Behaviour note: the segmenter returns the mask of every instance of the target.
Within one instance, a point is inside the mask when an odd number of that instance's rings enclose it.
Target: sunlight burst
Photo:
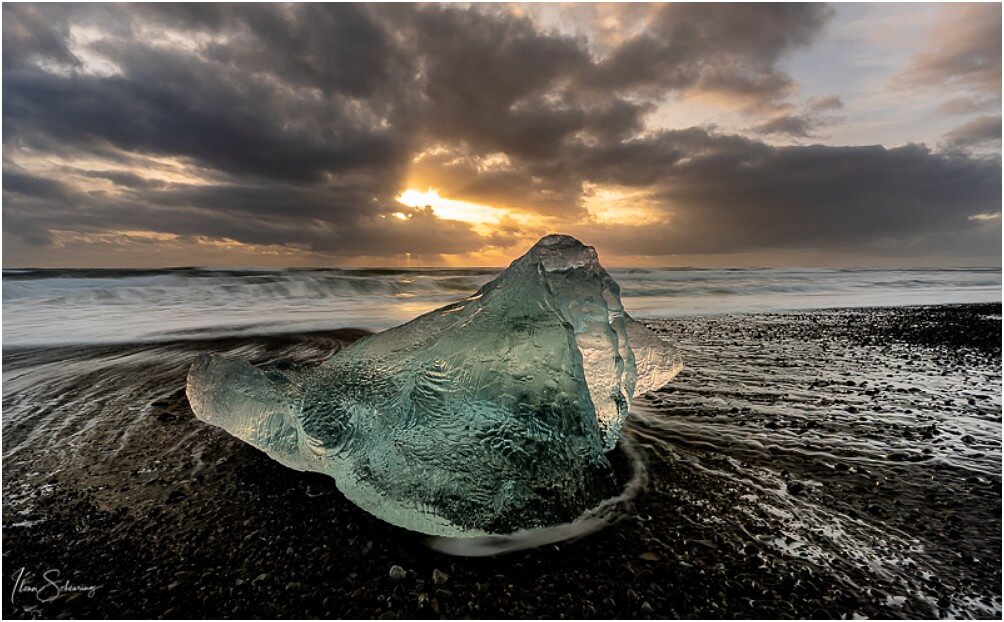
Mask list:
[[[497,224],[504,217],[511,213],[507,210],[470,202],[442,197],[437,190],[429,189],[423,192],[415,189],[407,189],[395,198],[399,203],[415,209],[430,207],[437,218],[465,222],[473,224]]]

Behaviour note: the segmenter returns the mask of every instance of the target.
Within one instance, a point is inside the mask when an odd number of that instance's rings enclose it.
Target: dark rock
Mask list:
[[[388,574],[391,579],[397,581],[403,581],[407,577],[407,573],[404,568],[398,565],[391,566]]]

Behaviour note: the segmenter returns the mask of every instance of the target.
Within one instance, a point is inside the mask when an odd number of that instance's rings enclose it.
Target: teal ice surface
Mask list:
[[[387,522],[424,533],[447,536],[499,534],[565,522],[615,492],[616,483],[605,452],[615,447],[633,395],[666,383],[682,366],[674,349],[624,313],[617,284],[601,266],[593,249],[568,236],[548,235],[473,296],[421,316],[401,326],[359,340],[316,367],[285,370],[255,368],[248,363],[214,356],[197,359],[188,376],[188,397],[197,416],[260,449],[288,467],[330,474],[349,500]]]

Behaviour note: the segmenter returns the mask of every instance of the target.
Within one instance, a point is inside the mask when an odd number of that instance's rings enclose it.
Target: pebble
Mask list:
[[[450,576],[443,572],[438,569],[434,569],[432,575],[432,580],[434,584],[438,585],[442,585],[446,583]]]
[[[401,581],[406,578],[407,574],[404,568],[398,565],[392,565],[389,571],[389,577],[396,581]]]

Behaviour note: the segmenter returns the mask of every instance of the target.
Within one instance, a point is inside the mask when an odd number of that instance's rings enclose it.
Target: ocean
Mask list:
[[[139,343],[226,336],[259,335],[346,328],[381,330],[468,295],[495,276],[502,268],[442,269],[289,269],[283,270],[178,268],[142,270],[116,269],[4,269],[3,274],[3,346],[8,347],[70,344]],[[1002,301],[1001,269],[716,269],[674,268],[670,269],[614,269],[609,272],[621,286],[624,305],[637,318],[663,318],[835,308],[900,306]]]

